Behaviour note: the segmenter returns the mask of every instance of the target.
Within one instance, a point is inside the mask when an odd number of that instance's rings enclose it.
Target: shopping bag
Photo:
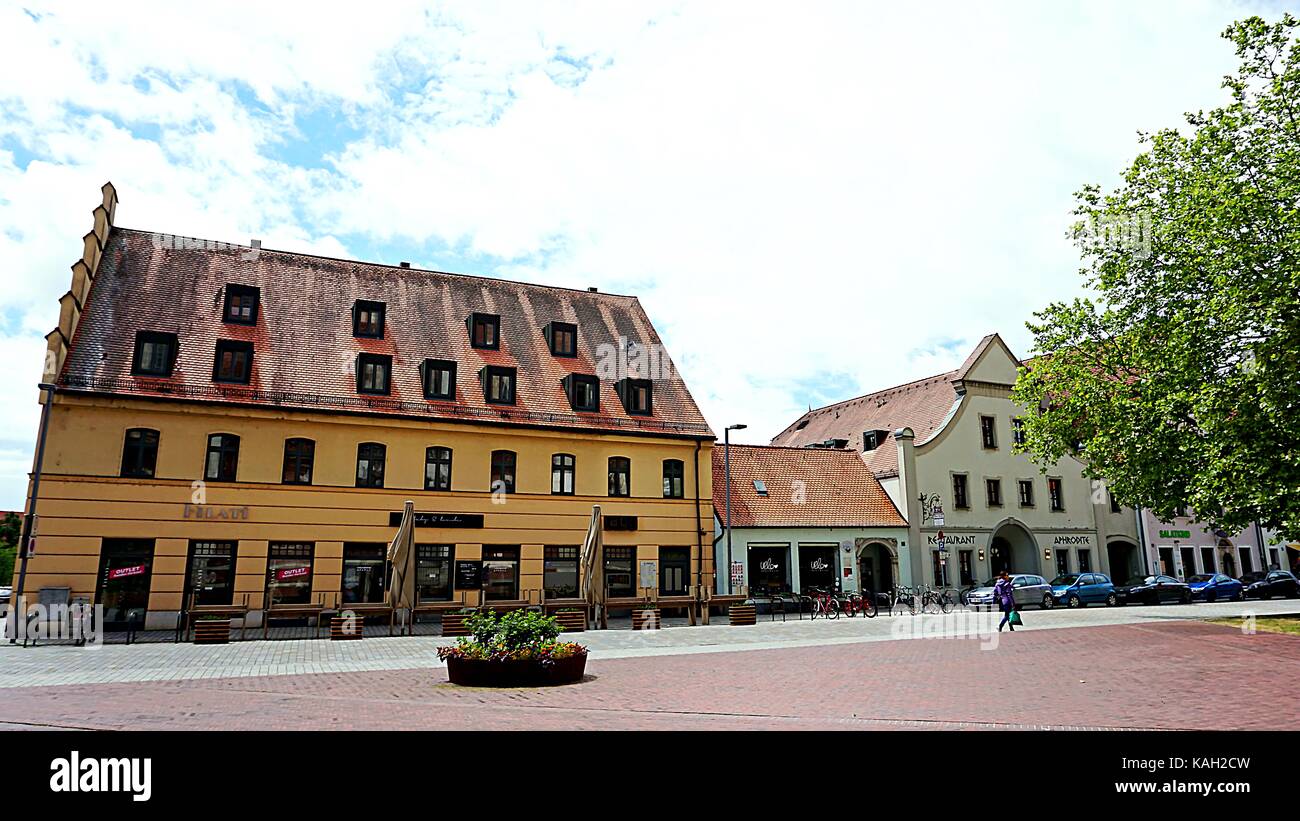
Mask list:
[[[1010,612],[1009,623],[1014,626],[1021,626],[1023,623],[1019,610],[1014,610]]]

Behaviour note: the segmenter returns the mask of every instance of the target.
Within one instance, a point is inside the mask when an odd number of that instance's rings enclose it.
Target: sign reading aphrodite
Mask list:
[[[1056,548],[1081,547],[1091,547],[1093,544],[1093,537],[1089,534],[1080,534],[1076,535],[1055,535],[1052,539],[1052,546]]]

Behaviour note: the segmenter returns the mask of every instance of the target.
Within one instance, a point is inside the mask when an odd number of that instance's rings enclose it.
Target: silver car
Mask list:
[[[1016,574],[1011,576],[1013,587],[1013,598],[1018,608],[1034,605],[1044,607],[1044,601],[1051,599],[1051,586],[1043,577],[1031,574]],[[994,596],[994,586],[997,579],[993,579],[967,593],[967,604],[972,607],[997,607]]]

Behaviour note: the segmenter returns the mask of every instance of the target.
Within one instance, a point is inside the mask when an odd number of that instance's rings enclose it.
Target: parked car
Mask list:
[[[1068,607],[1075,608],[1085,606],[1090,603],[1104,603],[1108,606],[1115,606],[1118,602],[1114,585],[1106,575],[1097,573],[1082,573],[1078,574],[1062,574],[1051,581],[1051,598],[1043,600],[1043,607],[1050,607],[1054,604],[1063,604]]]
[[[12,587],[8,586],[0,586],[0,604],[9,604],[12,597]]]
[[[1243,597],[1244,585],[1239,581],[1221,573],[1193,575],[1187,579],[1187,583],[1194,599],[1199,599],[1207,602],[1224,601],[1240,601]]]
[[[1119,602],[1126,603],[1159,604],[1168,602],[1189,603],[1193,597],[1187,584],[1167,575],[1149,575],[1142,577],[1135,577],[1114,588]]]
[[[1300,579],[1288,571],[1276,570],[1268,572],[1264,579],[1255,582],[1246,586],[1244,592],[1247,597],[1263,599],[1267,599],[1279,596],[1290,598],[1300,597]]]
[[[1255,571],[1244,574],[1238,578],[1245,588],[1249,586],[1249,585],[1262,580],[1266,577],[1267,573],[1260,571]]]
[[[1037,605],[1049,609],[1053,604],[1050,586],[1043,577],[1031,574],[1015,574],[1011,576],[1013,585],[1013,598],[1017,606],[1022,608],[1031,605]],[[998,606],[994,599],[993,589],[997,579],[991,579],[968,593],[966,597],[968,605],[973,607]]]

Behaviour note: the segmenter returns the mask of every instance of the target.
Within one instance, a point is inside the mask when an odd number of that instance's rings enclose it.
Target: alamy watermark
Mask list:
[[[259,258],[261,249],[261,240],[252,239],[249,246],[245,246],[218,241],[193,238],[161,233],[150,234],[152,244],[155,249],[164,250],[224,251],[235,250],[241,251],[240,259],[246,261],[255,261]]]
[[[8,609],[0,623],[0,640],[25,642],[29,641],[70,641],[79,646],[97,648],[103,645],[103,621],[104,609],[102,604],[91,605],[85,602],[73,602],[69,604],[29,604],[25,596]]]
[[[1150,211],[1144,209],[1128,215],[1093,214],[1074,226],[1074,235],[1100,248],[1107,248],[1126,252],[1139,259],[1148,258],[1152,252],[1154,224]]]

